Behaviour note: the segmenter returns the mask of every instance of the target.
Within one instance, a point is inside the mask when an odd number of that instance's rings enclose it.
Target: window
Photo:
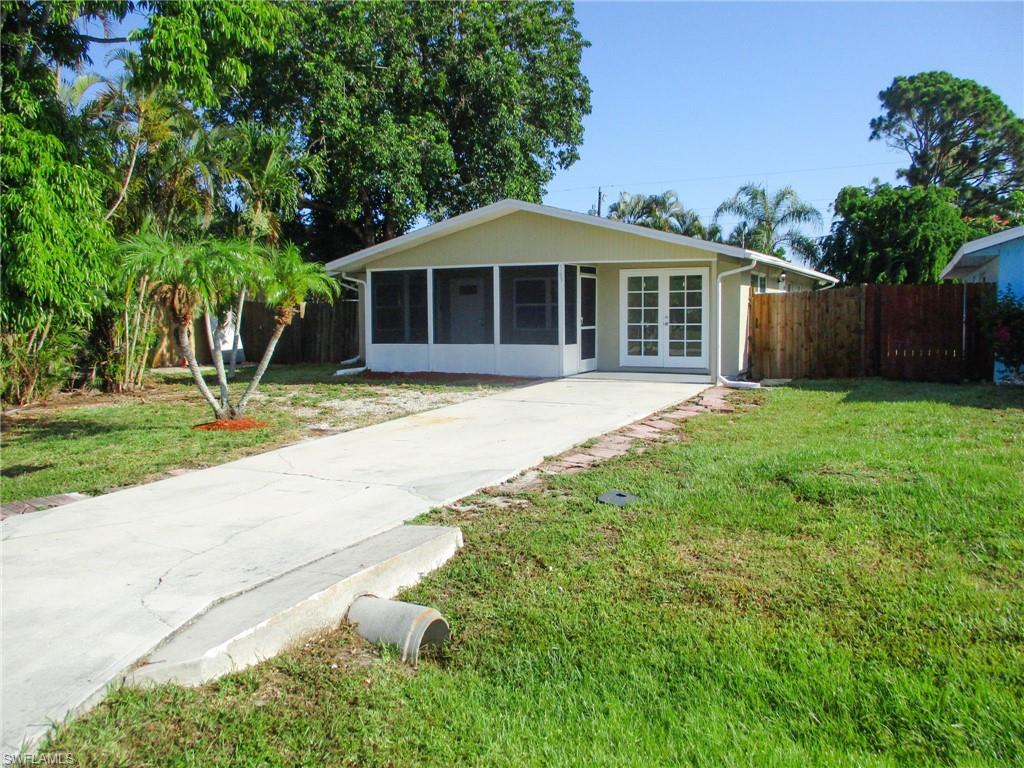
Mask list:
[[[578,310],[577,305],[577,267],[573,265],[565,265],[565,272],[565,344],[572,345],[577,343]]]
[[[750,284],[752,289],[755,294],[762,294],[767,292],[767,278],[765,274],[752,273],[750,279]]]
[[[434,344],[494,344],[493,317],[493,267],[477,268],[433,269],[434,287]]]
[[[374,272],[370,274],[372,301],[372,343],[427,343],[427,289],[426,270],[402,270],[400,271]]]
[[[556,266],[538,266],[534,267],[502,267],[500,271],[501,293],[501,344],[543,344],[556,345],[558,341],[558,271]]]

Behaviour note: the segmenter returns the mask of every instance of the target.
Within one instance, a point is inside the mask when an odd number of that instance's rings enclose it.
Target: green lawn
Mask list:
[[[350,429],[497,391],[520,382],[468,376],[451,379],[410,376],[334,378],[335,365],[294,365],[273,367],[268,372],[247,414],[268,424],[267,428],[234,433],[193,430],[194,425],[210,421],[213,417],[187,372],[157,375],[143,392],[124,396],[94,395],[61,396],[42,406],[22,410],[3,418],[0,495],[4,502],[68,492],[98,493],[154,479],[168,470],[208,466],[312,436]],[[249,380],[252,368],[242,368],[232,389],[236,399]]]
[[[760,408],[732,415],[708,415],[686,422],[684,440],[608,462],[592,471],[557,478],[546,491],[523,495],[526,505],[430,514],[430,522],[462,525],[468,545],[451,563],[404,597],[438,607],[452,621],[453,644],[412,671],[360,643],[345,627],[278,658],[195,691],[174,687],[115,693],[93,713],[62,731],[50,746],[85,764],[209,766],[692,765],[1020,765],[1024,751],[1024,391],[869,381],[808,384],[748,396],[764,401]],[[622,510],[594,503],[594,496],[611,487],[639,493],[641,502]]]

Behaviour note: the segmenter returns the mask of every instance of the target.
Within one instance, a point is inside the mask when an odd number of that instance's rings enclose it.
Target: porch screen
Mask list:
[[[433,273],[434,283],[434,344],[494,344],[493,302],[494,284],[493,267],[477,268],[435,269]]]
[[[577,305],[577,267],[573,265],[565,265],[565,344],[570,345],[577,343],[577,327],[579,316]]]
[[[547,266],[507,267],[500,268],[501,316],[501,344],[558,345],[558,311],[557,266]]]
[[[372,343],[427,343],[427,270],[402,270],[371,273],[372,313]]]

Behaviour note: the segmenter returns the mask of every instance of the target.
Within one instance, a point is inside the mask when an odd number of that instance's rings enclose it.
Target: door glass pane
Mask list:
[[[580,310],[583,327],[596,326],[596,279],[592,278],[582,278],[581,283]]]
[[[702,275],[672,275],[669,281],[669,303],[668,356],[674,358],[701,357],[703,331],[703,280]]]
[[[583,329],[581,333],[581,358],[585,360],[592,359],[596,356],[596,332],[594,328]]]
[[[626,345],[627,355],[641,357],[660,357],[661,297],[659,288],[662,285],[660,275],[638,275],[627,277],[627,312]]]

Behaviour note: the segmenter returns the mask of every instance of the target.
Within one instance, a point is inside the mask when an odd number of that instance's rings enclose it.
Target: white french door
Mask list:
[[[620,365],[673,368],[707,368],[709,359],[708,320],[709,270],[705,268],[676,268],[672,269],[622,270],[620,274]]]

